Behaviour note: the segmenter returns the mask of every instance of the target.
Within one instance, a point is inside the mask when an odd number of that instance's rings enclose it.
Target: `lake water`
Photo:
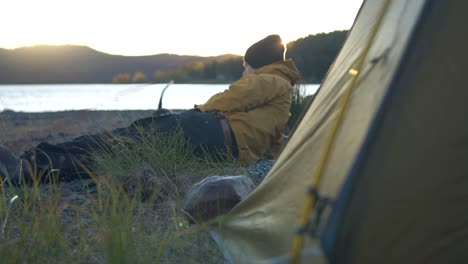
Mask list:
[[[58,85],[0,85],[0,111],[7,109],[15,111],[32,112],[60,111],[69,110],[80,110],[84,109],[95,110],[145,110],[156,109],[158,106],[160,95],[166,84],[62,84]],[[187,109],[191,108],[196,104],[201,104],[205,102],[213,95],[228,89],[229,84],[171,84],[164,94],[163,101],[163,107],[170,109]],[[318,88],[319,84],[308,84],[303,86],[305,90],[306,94],[313,94]]]

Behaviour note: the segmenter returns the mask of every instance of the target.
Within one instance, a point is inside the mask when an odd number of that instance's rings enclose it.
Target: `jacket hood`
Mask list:
[[[282,61],[278,61],[260,68],[254,71],[253,74],[272,74],[280,76],[290,81],[291,85],[295,85],[300,79],[300,74],[297,68],[291,59],[287,59],[289,60]]]

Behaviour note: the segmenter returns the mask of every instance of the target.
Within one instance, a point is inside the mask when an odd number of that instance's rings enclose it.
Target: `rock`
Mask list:
[[[249,177],[241,175],[237,176],[210,176],[191,186],[186,195],[184,203],[184,209],[190,216],[188,220],[192,223],[198,223],[205,222],[229,211],[255,189],[255,185]]]

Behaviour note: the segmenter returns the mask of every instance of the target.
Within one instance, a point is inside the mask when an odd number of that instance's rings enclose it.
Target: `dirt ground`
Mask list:
[[[32,113],[18,112],[7,110],[0,113],[0,144],[4,145],[9,150],[19,155],[24,151],[35,146],[41,142],[56,143],[66,141],[85,134],[92,134],[121,127],[126,127],[134,121],[140,118],[151,116],[153,110],[106,111],[96,111],[86,110],[55,112]]]

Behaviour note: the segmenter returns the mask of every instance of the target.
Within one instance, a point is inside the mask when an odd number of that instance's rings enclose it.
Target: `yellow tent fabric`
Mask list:
[[[363,48],[367,42],[384,0],[365,1],[343,47],[321,86],[317,95],[268,175],[255,191],[239,204],[219,223],[212,226],[212,230],[218,234],[225,250],[235,263],[261,263],[275,257],[289,254],[298,219],[307,193],[307,188],[333,121],[336,116],[338,103],[353,77],[353,70],[359,57],[363,55]],[[356,158],[371,124],[404,55],[416,23],[425,4],[425,0],[393,0],[368,53],[355,90],[351,98],[337,136],[319,188],[321,192],[333,197],[337,195]],[[319,244],[318,240],[308,239],[307,247],[313,247]],[[317,256],[314,263],[320,263],[326,259],[322,256]]]
[[[363,149],[338,198],[338,204],[328,220],[328,225],[321,241],[330,263],[413,263],[468,263],[468,162],[468,140],[466,71],[468,64],[466,49],[468,45],[467,24],[468,1],[433,1],[426,1],[394,78]]]

